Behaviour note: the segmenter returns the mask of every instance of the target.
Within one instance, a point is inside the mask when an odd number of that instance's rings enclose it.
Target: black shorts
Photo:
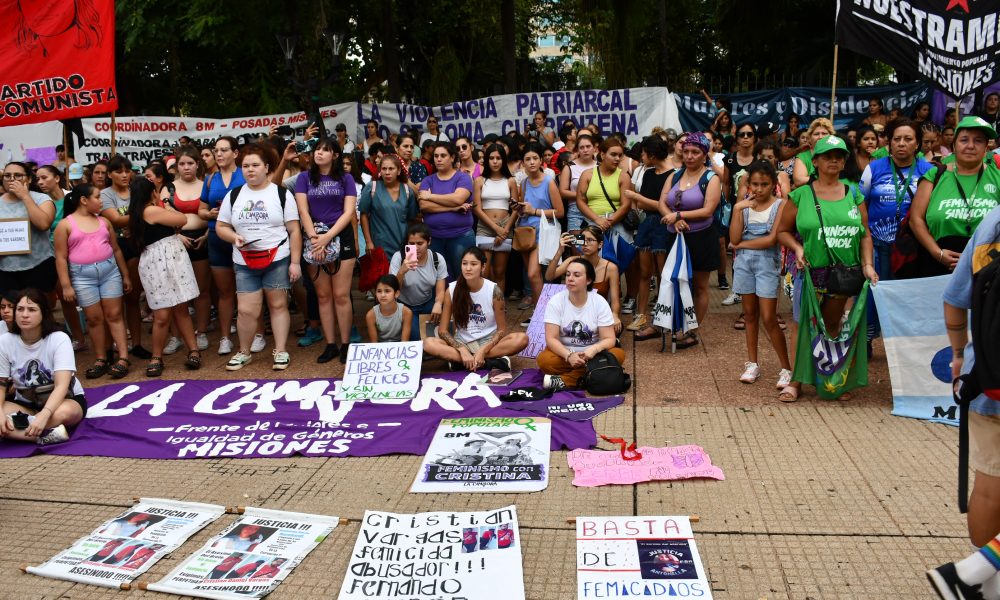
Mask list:
[[[131,238],[126,238],[118,236],[117,240],[118,244],[123,254],[124,260],[127,262],[133,259],[139,259],[139,254]]]
[[[691,260],[693,272],[709,272],[717,270],[721,267],[721,262],[719,244],[719,235],[713,225],[706,229],[694,232],[684,232],[685,240]],[[669,252],[673,245],[677,235],[668,231],[666,238],[666,246]]]
[[[43,408],[36,405],[28,401],[15,397],[9,399],[9,401],[24,407],[37,413],[39,411]],[[84,394],[80,394],[69,397],[81,407],[84,418],[88,411],[88,406]]]
[[[206,239],[198,249],[191,248],[187,248],[187,252],[190,260],[192,262],[208,260],[208,240]],[[205,235],[207,231],[207,227],[193,230],[184,230],[180,231],[180,234],[189,239],[194,240]]]
[[[54,257],[49,257],[34,267],[21,271],[8,271],[0,270],[0,294],[12,290],[23,290],[29,288],[37,289],[45,295],[55,290],[57,279]]]

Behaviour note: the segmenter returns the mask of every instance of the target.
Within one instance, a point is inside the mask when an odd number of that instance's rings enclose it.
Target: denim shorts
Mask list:
[[[208,258],[210,267],[217,268],[232,268],[234,265],[232,258],[233,250],[233,245],[220,239],[214,229],[209,229],[207,241]]]
[[[650,211],[646,211],[646,215],[640,224],[635,239],[635,244],[638,250],[649,251],[655,253],[667,253],[668,249],[666,243],[669,231],[666,225],[661,222],[661,215]]]
[[[266,269],[252,269],[244,265],[234,264],[237,294],[255,293],[265,289],[291,289],[289,277],[290,256],[274,261]]]
[[[567,231],[577,231],[582,230],[585,223],[584,216],[580,210],[575,200],[569,202],[567,212],[566,210],[567,224]]]
[[[83,308],[97,304],[103,299],[119,298],[124,294],[122,277],[114,256],[92,264],[82,264],[69,263],[69,274],[79,307]]]
[[[733,292],[737,294],[754,294],[762,298],[776,299],[779,287],[780,277],[780,255],[777,251],[771,252],[759,252],[743,250],[738,250],[733,265]]]

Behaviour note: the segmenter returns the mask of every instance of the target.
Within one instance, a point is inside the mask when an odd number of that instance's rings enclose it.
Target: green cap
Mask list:
[[[997,138],[997,132],[989,123],[980,117],[971,115],[963,118],[955,128],[954,132],[956,136],[961,130],[966,129],[980,130],[986,135],[988,140],[992,140]]]
[[[841,138],[835,135],[831,135],[821,139],[817,142],[813,151],[813,157],[832,151],[840,151],[846,154],[850,154],[845,141]]]

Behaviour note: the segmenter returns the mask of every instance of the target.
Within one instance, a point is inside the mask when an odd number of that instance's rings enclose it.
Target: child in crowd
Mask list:
[[[14,318],[14,309],[16,301],[16,290],[9,290],[0,297],[0,336],[4,333],[8,333]]]
[[[791,382],[791,370],[786,343],[777,318],[777,294],[780,275],[780,250],[777,244],[775,223],[779,217],[783,202],[774,195],[778,180],[775,168],[769,161],[757,160],[748,167],[748,197],[735,204],[730,225],[730,240],[735,250],[733,291],[741,297],[745,318],[748,359],[739,381],[753,384],[760,376],[757,351],[758,333],[758,316],[763,322],[764,328],[778,356],[781,367],[777,384],[778,390],[783,390]]]
[[[366,315],[366,321],[369,340],[373,343],[392,342],[398,342],[409,339],[413,313],[411,309],[399,303],[400,287],[397,277],[390,275],[383,275],[378,279],[375,290],[375,296],[377,303]]]

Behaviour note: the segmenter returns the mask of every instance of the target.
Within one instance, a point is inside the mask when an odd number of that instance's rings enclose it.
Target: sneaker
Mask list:
[[[567,387],[560,376],[546,374],[543,378],[543,388],[558,391],[563,390]]]
[[[933,587],[942,600],[971,600],[984,598],[981,588],[981,584],[971,585],[967,584],[959,578],[954,563],[948,563],[926,572],[926,576]]]
[[[64,425],[60,425],[49,430],[48,433],[44,433],[38,437],[36,441],[38,445],[50,445],[65,442],[69,440],[69,435],[67,430]]]
[[[262,352],[265,348],[267,343],[264,335],[260,334],[255,334],[250,349],[252,353],[257,353]]]
[[[73,340],[72,345],[74,352],[78,352],[87,350],[88,346],[85,340]]]
[[[219,346],[218,355],[225,355],[229,354],[233,352],[233,344],[229,337],[224,337],[220,339]]]
[[[644,314],[639,313],[635,315],[632,321],[626,328],[628,330],[633,332],[643,330],[649,322],[647,318]]]
[[[297,345],[300,347],[307,347],[317,342],[321,341],[324,337],[320,328],[311,327],[307,327],[303,336],[298,339]]]
[[[726,290],[730,289],[730,285],[727,278],[724,276],[720,276],[718,279],[718,289],[722,290]]]
[[[140,359],[147,360],[152,357],[152,353],[140,345],[136,345],[129,348],[128,352],[133,356]]]
[[[791,383],[792,372],[787,369],[782,369],[779,373],[779,377],[776,385],[776,389],[782,390]]]
[[[624,314],[633,314],[635,310],[636,306],[636,300],[633,298],[627,298],[622,304],[621,312]]]
[[[289,365],[290,359],[288,351],[282,351],[274,350],[272,354],[273,359],[272,370],[285,370]]]
[[[729,306],[734,305],[741,302],[741,296],[732,291],[726,298],[722,300],[721,304],[725,306]]]
[[[239,351],[230,359],[226,365],[226,369],[230,371],[236,371],[241,369],[252,361],[252,354]]]
[[[163,355],[171,355],[175,353],[183,347],[183,343],[178,337],[172,336],[168,341],[166,345],[163,350]]]
[[[511,372],[511,363],[510,358],[506,356],[487,359],[484,364],[484,368],[490,370],[496,369],[505,372]]]
[[[745,364],[745,370],[739,379],[741,382],[750,384],[755,382],[759,377],[760,373],[760,369],[757,363],[747,361]]]
[[[206,333],[196,333],[196,346],[199,351],[203,351],[208,349],[209,345],[208,337]]]
[[[527,310],[533,308],[533,298],[530,296],[525,296],[522,300],[517,307],[520,310]]]
[[[232,324],[231,324],[229,333],[230,335],[238,333],[237,332],[237,328],[235,324],[236,323]]]
[[[372,291],[367,291],[365,297],[366,301],[374,303],[376,301],[374,295]]]
[[[530,317],[525,319],[520,322],[520,326],[525,328],[529,327],[531,321]]]
[[[359,344],[363,341],[359,330],[356,325],[352,325],[350,332],[349,339],[349,343]]]

